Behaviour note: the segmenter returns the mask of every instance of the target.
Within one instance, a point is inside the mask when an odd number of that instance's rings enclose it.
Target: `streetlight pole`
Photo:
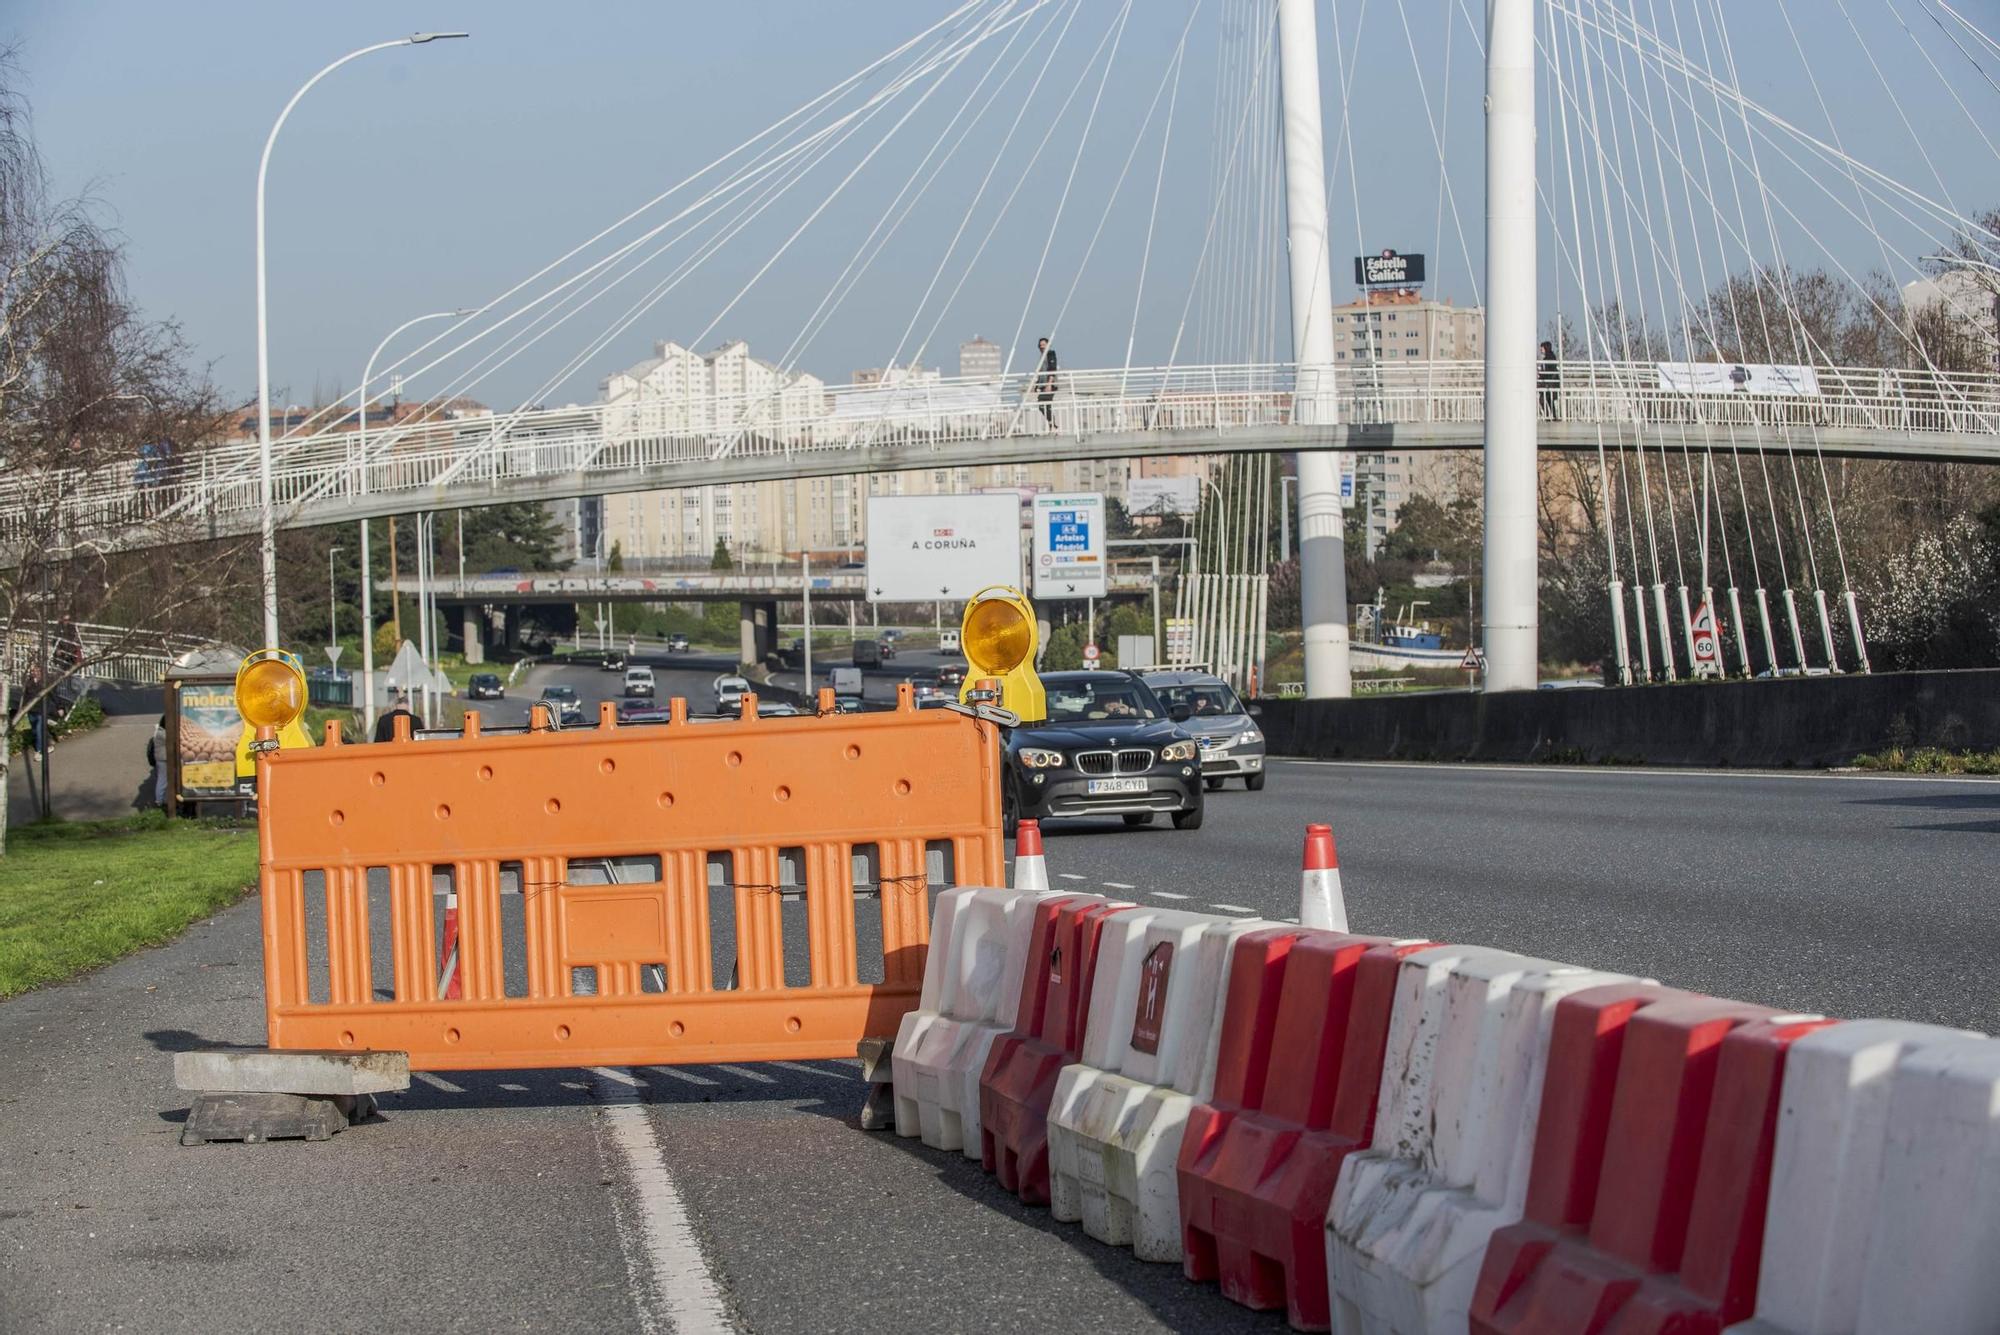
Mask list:
[[[374,637],[372,621],[372,572],[369,520],[359,520],[360,538],[362,634],[364,717],[366,735],[372,736],[375,721],[376,697],[374,682]],[[357,457],[357,491],[365,495],[368,489],[367,425],[370,400],[368,390],[376,361],[388,344],[404,331],[419,323],[436,319],[462,316],[472,313],[470,308],[429,313],[407,320],[388,333],[375,348],[367,362],[357,395],[359,402]],[[398,595],[392,587],[392,604]],[[393,526],[390,534],[393,549]]]
[[[279,133],[292,110],[307,91],[333,70],[361,56],[393,47],[425,44],[437,39],[467,37],[464,32],[422,33],[358,49],[325,66],[294,93],[273,125],[261,155],[257,182],[255,222],[258,372],[258,407],[261,563],[264,634],[267,648],[279,646],[271,456],[270,399],[268,344],[265,187],[271,153]]]
[[[336,603],[334,556],[344,548],[337,544],[330,547],[328,553],[329,589],[329,632],[327,644],[330,650],[337,642]]]

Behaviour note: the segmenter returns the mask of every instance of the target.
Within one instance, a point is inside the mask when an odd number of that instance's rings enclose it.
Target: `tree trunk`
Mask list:
[[[11,768],[11,686],[11,679],[4,671],[0,671],[0,727],[4,727],[4,735],[0,735],[0,858],[4,858],[8,828],[8,784]]]

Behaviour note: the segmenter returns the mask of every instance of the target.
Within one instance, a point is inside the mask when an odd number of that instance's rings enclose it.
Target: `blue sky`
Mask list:
[[[276,149],[270,191],[272,374],[294,401],[357,382],[366,354],[393,325],[428,310],[478,304],[942,15],[944,6],[848,1],[731,4],[273,3],[14,0],[0,16],[0,38],[16,43],[42,147],[63,190],[92,189],[128,242],[132,291],[150,315],[177,319],[221,386],[245,397],[254,389],[252,202],[257,156],[273,116],[300,81],[341,52],[419,27],[471,29],[472,40],[378,53],[334,73],[302,101]],[[1071,365],[1164,361],[1188,312],[1179,360],[1244,359],[1273,343],[1285,317],[1273,222],[1245,240],[1249,206],[1214,207],[1215,144],[1235,127],[1217,107],[1242,104],[1234,54],[1256,39],[1265,4],[1204,0],[1181,61],[1172,140],[1160,175],[1161,109],[1131,152],[1168,70],[1192,0],[1137,0],[1099,101],[1090,55],[1119,12],[1111,0],[1081,0],[994,192],[1024,180],[1022,147],[1079,91],[1019,198],[942,320],[924,360],[952,371],[957,342],[976,333],[1026,345],[1064,310],[1058,341]],[[1357,246],[1431,252],[1432,291],[1467,303],[1481,275],[1481,69],[1465,7],[1442,0],[1345,2],[1320,11],[1329,157],[1344,140],[1337,68],[1352,62],[1355,164],[1330,163],[1336,300]],[[1790,14],[1846,150],[1938,197],[1932,166],[1964,211],[2000,205],[2000,161],[1971,125],[2000,126],[2000,94],[1930,29],[1914,41],[1896,20],[1923,26],[1924,0],[1789,0]],[[474,389],[489,402],[589,400],[601,375],[645,356],[654,338],[694,339],[877,136],[871,128],[624,332],[593,353],[585,343],[638,288],[625,289]],[[797,364],[836,382],[894,351],[1010,120],[1039,54],[996,101]],[[781,353],[1000,48],[997,38],[973,56],[702,342],[743,336],[764,356]],[[1878,211],[1882,242],[1779,160],[1765,160],[1767,178],[1819,237],[1780,214],[1779,241],[1798,262],[1903,267],[1928,246],[1925,229]],[[1828,125],[1777,3],[1724,0],[1745,92],[1826,138]],[[1434,114],[1449,95],[1445,154],[1458,207],[1440,216],[1437,150],[1412,84],[1420,68]],[[1620,0],[1646,21],[1713,11],[1714,0]],[[1211,289],[1190,294],[1196,257],[1213,218]],[[1997,30],[1994,0],[1957,0],[1960,11]],[[1144,254],[1156,175],[1163,189],[1149,257]],[[1072,194],[1051,242],[1051,218],[1073,166]],[[577,354],[584,363],[561,384],[547,381]],[[1122,190],[1110,189],[1129,151],[1134,164]],[[1559,142],[1545,102],[1545,150]],[[1142,256],[1149,276],[1134,324]],[[1626,142],[1652,153],[1643,126]],[[1771,251],[1758,218],[1754,249]],[[1870,53],[1897,94],[1884,94]]]

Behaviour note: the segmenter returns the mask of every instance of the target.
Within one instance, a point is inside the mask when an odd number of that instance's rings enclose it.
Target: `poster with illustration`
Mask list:
[[[179,686],[177,747],[180,760],[180,798],[188,800],[234,795],[237,787],[237,757],[239,740],[246,728],[235,706],[233,682],[211,683],[184,683]]]

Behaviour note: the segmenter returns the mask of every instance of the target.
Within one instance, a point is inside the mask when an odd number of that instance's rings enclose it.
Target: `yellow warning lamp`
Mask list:
[[[282,731],[296,722],[307,706],[307,687],[305,674],[297,656],[279,649],[263,649],[248,655],[239,666],[235,681],[235,702],[239,713],[251,728]]]
[[[980,591],[966,604],[961,627],[961,648],[972,670],[961,688],[960,701],[965,703],[981,679],[992,678],[1000,682],[1000,705],[1025,722],[1041,721],[1046,715],[1045,690],[1033,667],[1039,640],[1034,610],[1024,594],[1008,586],[992,586]]]

